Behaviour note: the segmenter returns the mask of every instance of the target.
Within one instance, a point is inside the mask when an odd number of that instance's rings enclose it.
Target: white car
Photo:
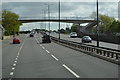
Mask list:
[[[70,34],[70,38],[74,38],[78,37],[76,32],[71,32]]]

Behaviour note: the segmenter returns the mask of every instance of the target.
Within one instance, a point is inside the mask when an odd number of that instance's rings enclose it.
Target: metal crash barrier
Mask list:
[[[112,50],[108,48],[107,49],[105,48],[100,47],[100,48],[93,46],[88,45],[76,42],[66,40],[55,38],[57,37],[52,37],[51,35],[51,39],[55,42],[63,45],[73,49],[78,50],[90,55],[103,59],[113,63],[118,64],[120,65],[120,51],[114,50]]]

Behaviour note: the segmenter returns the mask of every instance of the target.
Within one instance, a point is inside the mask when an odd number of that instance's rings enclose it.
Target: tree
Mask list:
[[[2,24],[5,29],[5,35],[9,35],[14,34],[19,32],[19,26],[23,24],[20,23],[20,21],[18,21],[19,15],[16,14],[10,11],[6,11],[6,10],[2,12]]]
[[[112,25],[113,21],[115,21],[115,18],[107,16],[108,15],[99,14],[99,23],[100,21],[99,25],[99,29],[100,33],[109,33],[111,31],[109,30],[111,25]],[[98,13],[94,12],[90,15],[91,18],[95,18],[95,21],[97,16],[96,14]],[[92,30],[96,32],[95,28]]]
[[[101,24],[99,24],[100,27],[100,31],[103,33],[109,33],[109,29],[115,19],[115,18],[107,16],[108,15],[102,15],[100,14],[99,16]]]
[[[71,31],[73,32],[77,32],[77,28],[79,25],[80,24],[76,24],[74,23],[71,27]]]
[[[120,33],[120,22],[115,20],[115,22],[114,20],[111,26],[110,25],[109,31],[112,33]]]

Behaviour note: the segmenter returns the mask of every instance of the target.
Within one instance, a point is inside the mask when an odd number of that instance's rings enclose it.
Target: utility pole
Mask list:
[[[97,1],[97,47],[99,47],[99,20],[98,7],[98,0]]]
[[[50,5],[54,5],[52,4],[44,4],[48,6],[48,15],[49,21],[50,19]],[[49,22],[49,37],[50,35],[50,21]]]
[[[44,13],[43,18],[45,21],[46,19],[46,12],[43,8],[43,15]],[[45,33],[46,31],[46,21],[43,23],[45,23],[44,27],[45,26],[44,30],[45,28]]]
[[[44,19],[46,20],[46,11],[44,9]],[[45,22],[45,33],[46,31],[46,21]]]
[[[60,39],[60,0],[59,1],[59,7],[58,5],[59,9],[59,41]]]

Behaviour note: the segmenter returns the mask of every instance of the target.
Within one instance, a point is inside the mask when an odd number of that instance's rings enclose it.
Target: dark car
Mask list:
[[[29,37],[30,35],[30,37],[34,37],[34,33],[30,33]]]
[[[20,44],[20,39],[18,38],[14,38],[13,40],[13,44]]]
[[[83,36],[82,39],[82,43],[87,43],[85,42],[89,43],[92,43],[92,39],[88,36]]]
[[[45,34],[44,34],[42,38],[42,43],[51,43],[51,40],[49,35]]]

